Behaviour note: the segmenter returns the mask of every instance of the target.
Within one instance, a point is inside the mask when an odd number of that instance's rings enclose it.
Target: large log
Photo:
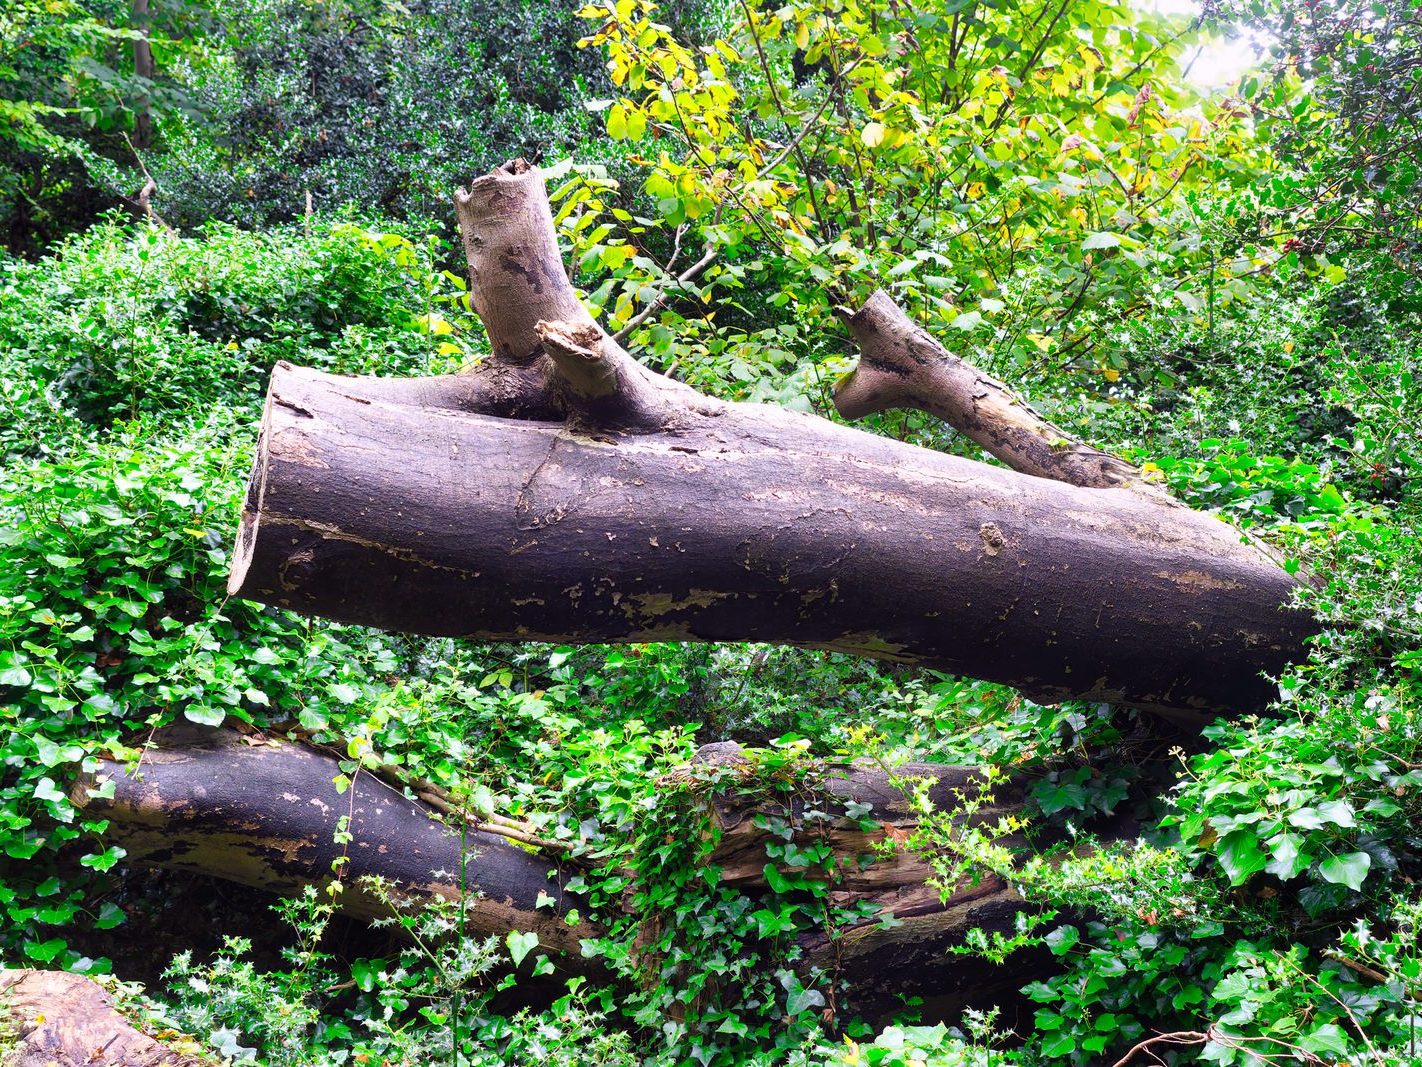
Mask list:
[[[549,642],[766,641],[854,653],[1010,683],[1041,703],[1076,697],[1125,704],[1180,717],[1258,710],[1274,697],[1272,677],[1298,655],[1314,624],[1289,607],[1292,578],[1217,518],[1159,504],[1129,489],[1085,490],[914,447],[771,406],[725,405],[709,415],[686,409],[677,428],[650,434],[595,434],[561,423],[511,419],[380,399],[381,384],[279,365],[274,372],[256,466],[243,515],[231,583],[235,595],[338,620],[430,635]]]
[[[1194,723],[1217,714],[1260,710],[1275,696],[1271,678],[1301,654],[1314,622],[1289,606],[1296,581],[1224,522],[1166,502],[1153,488],[1082,488],[933,452],[779,408],[714,401],[640,366],[590,319],[561,269],[541,178],[535,168],[512,163],[478,180],[457,201],[477,307],[489,329],[494,355],[473,374],[414,381],[340,377],[281,364],[274,370],[230,581],[233,594],[333,619],[428,635],[550,642],[767,641],[847,652],[1005,682],[1044,703],[1077,698],[1129,705]],[[855,329],[883,350],[922,342],[873,300]],[[1047,474],[1053,442],[1016,425],[1001,452]],[[1077,452],[1064,470],[1102,473],[1093,485],[1129,481],[1097,453]],[[979,407],[972,417],[985,426],[992,412]]]
[[[578,967],[580,940],[591,935],[589,926],[564,922],[569,905],[561,886],[571,874],[560,864],[487,829],[459,829],[437,819],[426,804],[408,797],[369,772],[357,772],[344,792],[335,784],[343,775],[336,757],[302,745],[219,730],[183,726],[158,733],[137,766],[109,761],[96,775],[79,778],[70,792],[74,803],[109,821],[108,838],[124,847],[131,862],[191,871],[290,896],[307,885],[340,882],[339,907],[363,919],[390,915],[405,902],[466,898],[465,928],[474,934],[502,936],[510,930],[537,932],[540,945],[563,956],[567,965]],[[363,879],[374,875],[391,884],[392,895],[371,893]],[[97,791],[104,780],[113,783],[112,793]],[[551,899],[551,906],[537,907],[540,894]]]

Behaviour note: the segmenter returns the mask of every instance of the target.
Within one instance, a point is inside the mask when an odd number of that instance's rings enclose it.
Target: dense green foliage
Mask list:
[[[1161,1031],[1195,1036],[1151,1049],[1163,1062],[1422,1064],[1422,323],[1417,278],[1415,5],[1258,5],[1234,13],[1268,29],[1281,66],[1227,98],[1200,93],[1179,76],[1190,27],[1097,0],[1032,5],[798,0],[785,6],[501,3],[307,4],[250,0],[207,13],[155,4],[160,77],[135,88],[123,62],[135,32],[132,12],[93,3],[23,4],[0,16],[0,186],[12,252],[0,272],[0,959],[125,975],[97,946],[125,917],[126,859],[70,790],[102,757],[137,760],[154,729],[179,720],[288,734],[344,753],[343,771],[441,791],[456,825],[497,810],[569,853],[586,869],[573,887],[604,935],[586,945],[611,975],[546,992],[547,959],[531,934],[468,938],[456,904],[404,916],[385,956],[353,955],[328,936],[333,908],[324,890],[284,903],[268,927],[232,930],[220,953],[176,958],[163,984],[123,992],[134,1012],[230,1060],[287,1065],[377,1063],[972,1065],[1109,1063]],[[518,152],[546,160],[566,251],[591,304],[653,363],[714,394],[820,410],[849,353],[832,308],[885,284],[961,354],[1014,381],[1057,423],[1139,462],[1188,502],[1240,524],[1315,581],[1303,597],[1328,627],[1267,718],[1218,721],[1199,739],[1164,738],[1142,717],[1096,705],[1035,706],[1000,686],[797,650],[759,647],[497,647],[414,639],[315,621],[224,597],[229,548],[267,373],[278,359],[350,373],[423,374],[463,366],[485,347],[448,243],[450,187]],[[832,897],[835,858],[788,820],[769,819],[768,894],[748,896],[709,866],[708,790],[812,801],[808,818],[865,814],[817,807],[825,774],[854,758],[970,763],[1032,779],[1023,819],[975,830],[929,803],[921,782],[902,781],[922,820],[903,847],[929,856],[941,885],[996,872],[1040,907],[1014,938],[978,938],[965,950],[990,957],[1037,947],[1045,962],[1022,996],[941,1019],[920,1004],[867,1020],[830,974],[800,968],[795,934],[835,930],[856,913]],[[157,221],[92,217],[140,176],[124,139],[141,103],[153,112]],[[891,413],[871,428],[978,458],[975,448],[923,417]],[[749,768],[683,769],[698,742],[743,742]],[[1141,828],[1132,844],[1085,849],[1101,816],[1129,812]]]

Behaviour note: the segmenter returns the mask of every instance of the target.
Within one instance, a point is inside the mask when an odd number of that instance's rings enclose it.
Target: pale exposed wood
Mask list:
[[[175,1050],[141,1031],[114,1007],[112,996],[93,980],[80,975],[63,972],[19,969],[0,971],[0,1051],[5,1067],[214,1067],[216,1060]]]

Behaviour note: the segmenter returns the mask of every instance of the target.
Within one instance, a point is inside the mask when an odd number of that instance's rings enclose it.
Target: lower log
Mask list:
[[[111,995],[93,980],[77,974],[27,969],[0,970],[0,1049],[7,1067],[214,1067],[216,1059],[180,1051],[145,1034],[115,1007]]]
[[[564,922],[571,904],[561,887],[567,879],[556,863],[495,833],[459,830],[438,820],[426,804],[410,799],[371,773],[357,772],[343,793],[335,783],[342,774],[337,758],[298,744],[247,737],[232,730],[179,727],[158,734],[137,768],[111,762],[93,779],[81,779],[70,792],[75,803],[110,822],[107,837],[124,847],[130,861],[203,874],[290,896],[308,885],[340,881],[339,907],[350,914],[367,919],[391,914],[390,902],[468,898],[465,927],[474,934],[503,936],[510,930],[537,932],[540,946],[561,956],[565,966],[580,967],[580,939],[593,935],[589,926]],[[394,884],[394,901],[388,902],[362,884],[371,875]],[[540,894],[554,899],[553,907],[536,907]],[[111,797],[97,789],[105,780],[114,784]],[[341,844],[343,818],[350,840]]]
[[[204,874],[288,895],[331,879],[332,862],[345,853],[338,905],[361,918],[389,914],[385,902],[360,887],[361,876],[375,875],[394,884],[397,900],[457,899],[462,838],[425,805],[402,795],[369,773],[358,774],[344,795],[331,783],[340,772],[336,758],[286,741],[256,741],[229,730],[180,729],[158,734],[139,771],[110,763],[96,778],[114,783],[111,796],[93,778],[78,782],[71,792],[76,802],[110,823],[106,838],[126,848],[129,861]],[[839,930],[836,939],[818,931],[801,936],[804,964],[833,971],[860,1005],[881,1003],[897,994],[950,996],[1016,985],[1035,960],[1020,959],[998,968],[945,955],[974,927],[1010,932],[1024,902],[994,876],[960,886],[945,899],[927,883],[933,872],[922,858],[903,848],[879,856],[883,841],[912,832],[914,815],[880,768],[856,766],[831,772],[798,800],[729,801],[715,794],[707,796],[716,844],[706,863],[721,868],[723,881],[751,895],[764,894],[767,833],[755,817],[769,815],[787,818],[800,842],[828,842],[838,871],[830,899],[835,904],[874,903],[880,914]],[[496,834],[468,834],[466,927],[480,936],[532,930],[560,970],[587,971],[597,965],[581,956],[580,941],[599,932],[584,921],[570,927],[564,920],[577,899],[560,891],[555,862]],[[912,764],[901,772],[935,777],[934,803],[951,810],[960,795],[975,795],[978,779],[972,769]],[[867,805],[876,828],[867,832],[857,818],[804,819],[807,810],[840,811],[851,801]],[[992,821],[1020,809],[1020,796],[1008,789],[973,818]],[[698,759],[736,760],[735,746],[709,746]],[[349,816],[349,845],[335,843],[340,817]],[[554,907],[536,908],[540,893],[554,897]],[[885,926],[878,917],[890,911],[899,923]]]
[[[1223,522],[1127,489],[1082,489],[933,452],[766,405],[687,406],[662,432],[599,433],[568,423],[503,418],[468,410],[465,381],[419,383],[343,378],[281,364],[275,369],[230,581],[233,594],[332,619],[430,635],[548,642],[766,641],[848,652],[1004,682],[1045,703],[1077,698],[1136,706],[1194,724],[1215,715],[1260,710],[1277,695],[1272,682],[1317,629],[1310,616],[1288,607],[1296,581]]]

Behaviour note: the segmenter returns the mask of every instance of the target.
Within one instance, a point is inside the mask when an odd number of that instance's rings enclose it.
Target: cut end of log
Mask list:
[[[217,1061],[193,1052],[182,1051],[148,1036],[116,1007],[112,996],[93,979],[66,972],[19,969],[0,971],[0,1019],[7,1031],[2,1060],[9,1067],[44,1067],[85,1064],[95,1067],[213,1067]]]
[[[596,373],[598,382],[608,384],[607,391],[612,391],[616,385],[605,378],[609,362],[603,349],[604,334],[593,324],[540,321],[534,326],[549,355],[564,373],[582,377],[588,373],[587,367],[599,365],[604,369]]]
[[[264,409],[262,428],[256,447],[256,454],[244,497],[227,585],[228,596],[240,596],[256,550],[266,489],[269,452],[267,446],[277,386],[283,371],[288,371],[292,368],[283,361],[274,368]]]

